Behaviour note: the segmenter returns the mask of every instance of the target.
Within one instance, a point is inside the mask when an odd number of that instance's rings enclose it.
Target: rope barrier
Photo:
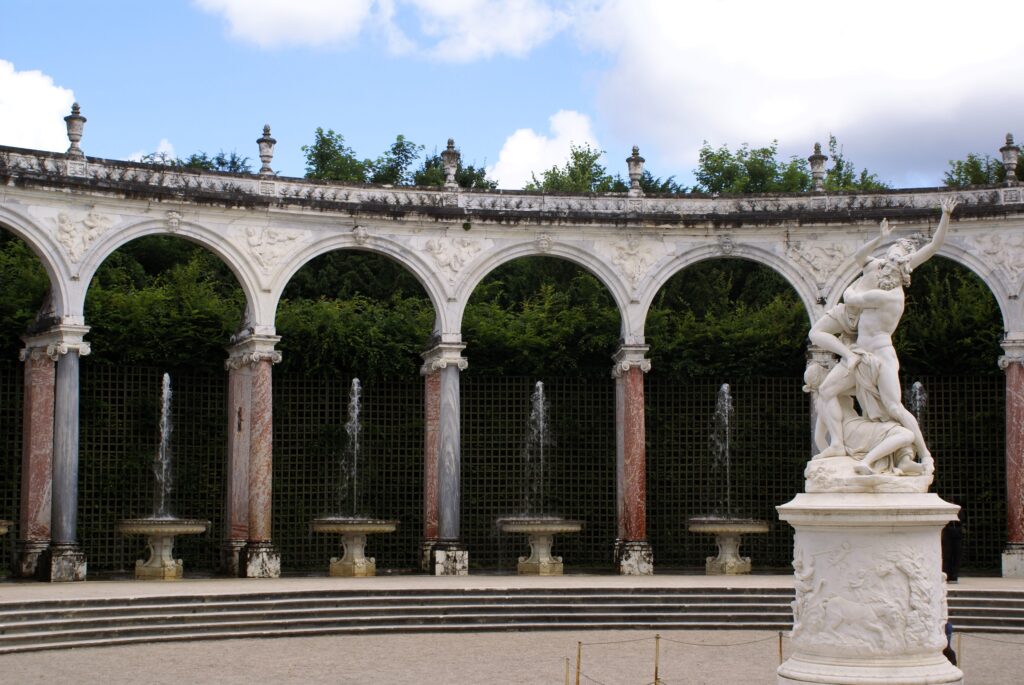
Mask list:
[[[584,646],[601,645],[620,644],[641,642],[655,640],[655,637],[648,637],[644,638],[640,638],[625,640],[598,642],[588,642],[580,643]]]
[[[1024,641],[1017,641],[1001,640],[992,638],[982,637],[979,635],[971,633],[957,633],[960,635],[983,641],[992,642],[1003,644],[1018,645],[1024,646]]]
[[[710,647],[728,647],[748,645],[778,639],[774,635],[769,637],[743,642],[719,644],[699,643],[689,642],[671,639],[672,638],[662,637],[663,640],[689,646]]]

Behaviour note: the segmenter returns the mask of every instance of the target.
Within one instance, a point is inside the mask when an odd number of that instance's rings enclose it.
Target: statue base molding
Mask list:
[[[801,493],[788,503],[777,507],[780,518],[795,528],[793,565],[796,595],[793,606],[792,656],[777,669],[779,685],[960,685],[964,675],[943,656],[947,615],[946,589],[941,568],[941,531],[947,522],[956,519],[959,507],[946,502],[933,493]]]
[[[628,541],[620,540],[615,543],[614,556],[615,562],[619,575],[653,575],[654,571],[653,550],[649,542],[645,541]]]

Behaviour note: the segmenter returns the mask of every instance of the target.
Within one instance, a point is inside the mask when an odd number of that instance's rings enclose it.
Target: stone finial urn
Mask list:
[[[87,119],[81,115],[79,102],[75,102],[72,106],[71,114],[63,118],[65,119],[67,130],[67,136],[71,144],[65,154],[70,158],[79,159],[84,158],[84,154],[79,145],[83,136],[84,128]]]

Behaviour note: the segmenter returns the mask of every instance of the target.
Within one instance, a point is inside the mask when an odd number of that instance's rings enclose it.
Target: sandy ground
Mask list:
[[[203,683],[233,684],[372,683],[384,685],[435,683],[562,685],[568,657],[571,683],[575,683],[576,642],[583,642],[581,683],[604,685],[642,685],[654,682],[654,633],[646,631],[548,632],[356,636],[223,640],[50,651],[0,656],[0,683],[164,684]],[[667,631],[660,634],[659,682],[668,685],[743,685],[775,683],[775,669],[779,662],[777,633],[760,631]],[[961,636],[961,653],[966,682],[976,685],[1020,685],[1019,659],[1024,650],[1024,636],[991,634]],[[783,639],[784,657],[789,655],[788,638]]]

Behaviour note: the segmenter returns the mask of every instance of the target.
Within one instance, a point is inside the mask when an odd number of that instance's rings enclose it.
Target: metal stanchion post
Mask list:
[[[570,661],[568,657],[565,657],[564,664],[565,667],[564,672],[564,681],[565,685],[570,685]]]
[[[780,666],[783,662],[783,632],[779,630],[778,635],[778,657]]]
[[[654,685],[660,685],[659,674],[659,662],[660,640],[660,634],[655,634],[655,648],[654,671]]]
[[[580,685],[581,669],[582,643],[580,640],[577,644],[576,674],[575,677],[575,685]]]

